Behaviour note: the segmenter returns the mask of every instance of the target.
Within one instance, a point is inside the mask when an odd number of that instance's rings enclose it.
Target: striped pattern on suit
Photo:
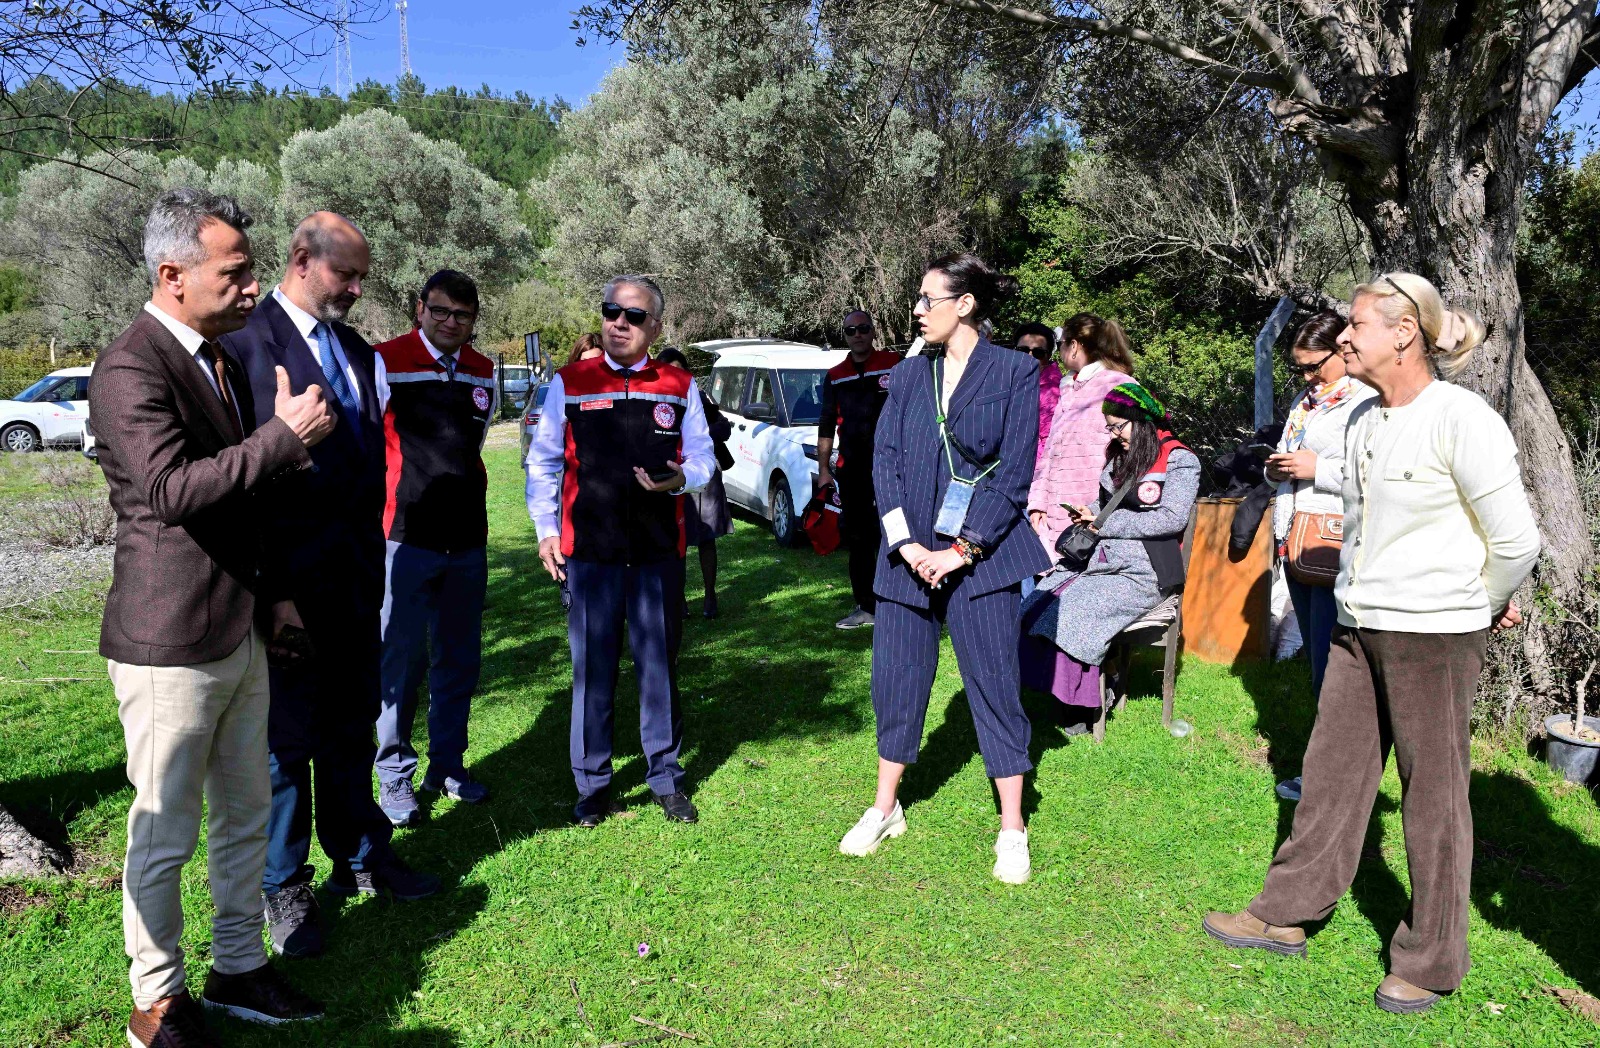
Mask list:
[[[999,779],[1028,771],[1029,724],[1021,706],[1017,644],[1020,632],[1020,582],[1050,567],[1049,559],[1024,518],[1035,458],[1038,424],[1038,364],[1032,357],[979,341],[947,406],[947,426],[957,441],[986,463],[998,454],[999,464],[974,492],[961,535],[988,552],[973,569],[949,575],[940,591],[930,591],[896,551],[910,541],[935,551],[950,544],[934,534],[934,523],[951,478],[937,424],[933,356],[914,357],[891,372],[889,398],[879,422],[874,469],[875,489],[885,531],[874,585],[879,598],[876,617],[872,684],[880,757],[903,765],[915,762],[937,665],[941,627],[948,623],[988,774]]]

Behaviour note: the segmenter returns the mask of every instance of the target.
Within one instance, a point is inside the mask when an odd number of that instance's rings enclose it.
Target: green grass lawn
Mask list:
[[[1563,786],[1528,756],[1481,748],[1472,791],[1479,843],[1471,937],[1475,967],[1463,989],[1424,1017],[1388,1017],[1371,1005],[1387,938],[1404,911],[1406,882],[1396,780],[1390,771],[1356,884],[1300,960],[1226,950],[1199,931],[1205,909],[1241,907],[1253,894],[1293,811],[1273,796],[1273,782],[1295,772],[1312,713],[1304,662],[1231,670],[1187,660],[1178,683],[1178,711],[1196,730],[1176,740],[1159,726],[1159,701],[1137,700],[1112,722],[1104,747],[1052,728],[1047,701],[1030,697],[1037,771],[1028,788],[1034,880],[1017,888],[990,879],[996,813],[953,660],[948,653],[935,692],[924,753],[903,789],[910,832],[865,861],[838,855],[837,841],[871,801],[875,761],[869,682],[870,636],[831,628],[849,603],[843,557],[782,550],[748,521],[723,543],[722,619],[689,621],[682,663],[687,768],[702,820],[692,828],[667,824],[647,799],[629,672],[618,711],[618,786],[631,808],[593,832],[565,825],[574,792],[567,761],[570,664],[557,594],[538,568],[512,447],[491,450],[492,552],[483,685],[475,707],[470,762],[496,795],[482,808],[439,803],[423,826],[396,835],[407,861],[446,876],[448,892],[417,904],[324,901],[332,947],[323,959],[286,965],[295,980],[328,1002],[329,1017],[317,1027],[274,1031],[226,1023],[230,1045],[591,1045],[633,1042],[661,1033],[635,1016],[719,1045],[943,1045],[1131,1043],[1556,1045],[1595,1042],[1600,1029],[1567,1013],[1544,989],[1552,984],[1600,995],[1600,815],[1587,791]],[[0,797],[36,822],[57,822],[89,856],[79,876],[29,888],[0,886],[0,1045],[120,1045],[128,1001],[117,873],[129,799],[114,699],[95,648],[98,612],[88,599],[0,623],[0,677],[79,676],[90,683],[0,686]],[[205,865],[197,859],[184,873],[191,981],[204,975],[208,934]]]

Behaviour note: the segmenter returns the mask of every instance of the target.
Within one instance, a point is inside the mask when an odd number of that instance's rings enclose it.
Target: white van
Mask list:
[[[46,445],[77,444],[81,441],[82,425],[89,413],[87,394],[91,367],[72,367],[55,371],[36,382],[10,400],[0,400],[0,448],[13,452],[37,451]]]
[[[785,546],[799,545],[803,538],[799,516],[812,494],[812,480],[817,470],[817,431],[826,372],[844,359],[847,351],[774,340],[729,339],[697,344],[696,348],[715,356],[706,391],[734,427],[728,446],[736,463],[722,475],[730,501],[770,521],[776,539]]]

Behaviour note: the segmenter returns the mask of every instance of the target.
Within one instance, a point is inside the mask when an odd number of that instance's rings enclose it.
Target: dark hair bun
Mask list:
[[[1017,284],[1014,278],[996,271],[976,255],[968,252],[956,252],[944,256],[930,263],[926,272],[940,272],[945,278],[950,292],[957,295],[971,294],[977,305],[973,320],[978,321],[991,317],[998,306],[1016,292]]]

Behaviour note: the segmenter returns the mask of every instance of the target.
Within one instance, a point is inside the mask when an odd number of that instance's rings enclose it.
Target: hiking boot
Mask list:
[[[670,821],[690,824],[698,822],[698,811],[687,795],[681,790],[668,795],[654,794],[654,800],[661,808],[666,818]]]
[[[1382,1010],[1395,1014],[1414,1014],[1426,1011],[1440,1000],[1440,995],[1429,990],[1416,986],[1396,975],[1390,973],[1380,984],[1375,993],[1375,1004]]]
[[[206,1006],[247,1021],[270,1025],[322,1019],[324,1006],[295,988],[268,962],[253,971],[230,975],[220,973],[214,967],[208,974],[201,1000]]]
[[[996,861],[993,868],[993,876],[1005,884],[1023,884],[1030,878],[1031,866],[1027,834],[1025,830],[1001,830],[995,845]]]
[[[864,627],[874,626],[874,614],[865,610],[857,605],[850,613],[836,622],[836,629],[849,630]]]
[[[221,1043],[212,1036],[206,1025],[203,1011],[185,990],[175,995],[157,1000],[149,1009],[133,1008],[126,1029],[127,1041],[135,1048],[220,1048]]]
[[[272,949],[275,954],[299,958],[311,958],[321,956],[325,948],[324,933],[321,924],[319,907],[310,884],[298,884],[285,887],[275,893],[265,896],[265,915]]]
[[[907,826],[901,805],[897,801],[893,810],[887,817],[876,807],[870,807],[840,842],[839,850],[842,854],[860,857],[873,854],[885,839],[900,836],[906,832]]]
[[[391,856],[375,864],[373,869],[353,871],[346,867],[336,867],[323,886],[327,891],[342,896],[386,894],[399,901],[413,901],[437,894],[442,886],[439,877],[414,870],[397,857]]]
[[[416,799],[412,781],[408,778],[380,782],[379,805],[394,827],[401,828],[413,826],[421,821],[421,812]]]
[[[1203,927],[1207,934],[1231,947],[1263,949],[1284,955],[1303,956],[1307,950],[1305,931],[1296,927],[1280,927],[1269,925],[1253,916],[1247,909],[1236,914],[1211,912],[1204,918]]]
[[[423,777],[422,788],[429,791],[440,792],[451,799],[470,804],[481,804],[489,798],[489,791],[487,787],[473,778],[464,770],[452,773],[444,773],[436,774],[432,766]]]

